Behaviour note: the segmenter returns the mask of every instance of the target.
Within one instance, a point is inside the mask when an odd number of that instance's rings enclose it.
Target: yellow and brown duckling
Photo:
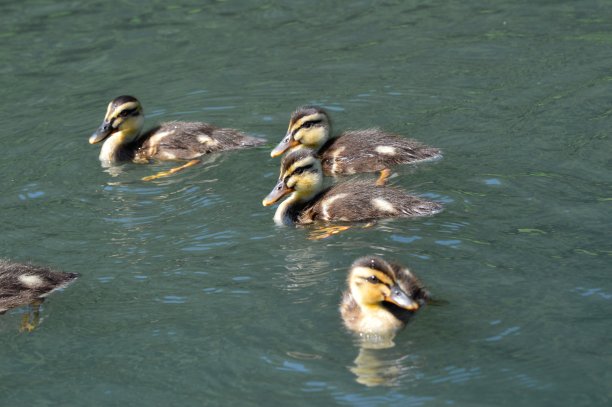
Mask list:
[[[304,106],[297,109],[291,116],[287,133],[280,143],[272,151],[270,156],[275,157],[289,150],[294,150],[300,148],[308,148],[316,151],[321,159],[324,173],[330,175],[381,171],[399,164],[406,164],[435,159],[441,157],[441,153],[439,149],[427,146],[417,141],[374,129],[347,131],[334,138],[330,138],[331,130],[331,123],[328,113],[322,108],[315,106]]]
[[[279,206],[275,213],[274,220],[276,224],[306,224],[318,221],[334,222],[371,220],[385,218],[426,216],[441,212],[442,206],[438,203],[425,200],[409,194],[398,188],[376,186],[372,181],[352,180],[338,184],[328,188],[323,188],[323,173],[320,160],[307,148],[290,152],[283,160],[281,166],[281,173],[277,184],[262,202],[264,206],[272,205],[283,197],[289,195]]]
[[[122,161],[131,161],[143,163],[153,160],[193,160],[205,154],[221,151],[253,147],[262,144],[264,140],[244,134],[238,130],[226,128],[219,128],[206,123],[196,122],[170,122],[162,123],[143,133],[144,116],[142,105],[134,96],[119,96],[110,102],[102,124],[89,139],[89,143],[93,144],[104,142],[99,157],[103,164],[109,165]]]
[[[79,275],[76,273],[70,273],[55,271],[45,267],[13,262],[5,259],[0,259],[0,314],[5,313],[9,309],[31,304],[34,308],[32,321],[29,315],[24,315],[21,330],[32,331],[38,323],[39,315],[38,307],[43,302],[46,297],[54,291],[65,287],[76,279]]]
[[[70,273],[55,271],[45,267],[28,264],[12,262],[5,259],[0,259],[0,313],[6,312],[9,309],[32,303],[43,299],[57,289],[63,288],[80,276],[76,273]]]
[[[349,271],[347,281],[348,289],[344,292],[340,307],[341,315],[345,325],[349,330],[366,335],[392,336],[399,330],[403,328],[416,311],[430,299],[430,295],[415,276],[406,268],[398,264],[388,262],[381,258],[372,256],[367,256],[358,259],[353,263]]]

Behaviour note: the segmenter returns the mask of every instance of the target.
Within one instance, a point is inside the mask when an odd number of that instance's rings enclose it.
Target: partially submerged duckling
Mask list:
[[[262,144],[264,140],[246,135],[236,129],[218,128],[207,123],[195,122],[170,122],[162,123],[143,133],[144,115],[141,103],[135,98],[131,96],[119,96],[109,103],[103,123],[89,139],[89,143],[93,144],[104,142],[99,157],[101,162],[106,166],[123,161],[132,161],[140,163],[146,163],[152,160],[192,160],[191,165],[195,164],[194,160],[205,154],[221,151],[253,147]]]
[[[430,296],[416,277],[406,268],[398,264],[388,262],[379,257],[367,256],[356,260],[350,268],[347,281],[348,289],[344,292],[340,308],[341,313],[345,326],[350,330],[361,334],[389,336],[394,334],[405,326],[407,322],[414,313],[429,300]]]
[[[76,279],[80,274],[54,271],[46,267],[32,265],[30,264],[17,263],[4,259],[0,259],[0,314],[12,308],[32,303],[43,299],[57,289],[63,288]]]
[[[328,113],[322,108],[315,106],[304,106],[297,109],[291,116],[288,130],[284,138],[271,152],[272,157],[279,156],[288,150],[293,151],[300,148],[308,148],[316,151],[321,159],[324,173],[330,175],[380,171],[399,164],[406,164],[439,158],[441,154],[439,149],[427,146],[417,141],[392,134],[386,133],[378,129],[370,129],[345,132],[334,138],[330,138],[331,130],[331,123]]]
[[[275,213],[274,220],[276,224],[306,224],[318,221],[340,222],[345,221],[360,221],[384,218],[426,216],[441,212],[442,206],[438,203],[425,200],[407,193],[400,189],[391,187],[380,187],[369,181],[350,181],[338,184],[329,188],[323,188],[323,175],[320,161],[311,150],[301,149],[290,153],[283,159],[280,176],[277,185],[262,202],[264,206],[272,205],[286,195],[291,194],[279,206]]]
[[[22,322],[22,330],[32,331],[38,323],[38,306],[43,302],[46,297],[54,291],[65,287],[76,279],[79,275],[76,273],[70,273],[54,271],[46,267],[37,266],[29,264],[17,263],[4,259],[0,259],[0,314],[5,313],[9,309],[26,305],[30,305],[34,306],[34,318],[31,322],[28,315],[24,315],[24,319]]]

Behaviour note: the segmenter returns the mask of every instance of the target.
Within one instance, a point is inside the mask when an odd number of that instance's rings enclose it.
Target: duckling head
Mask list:
[[[296,111],[292,113],[287,133],[280,143],[272,150],[271,156],[276,157],[293,148],[305,147],[317,151],[326,143],[330,136],[331,126],[331,122],[327,113],[324,109],[314,106],[299,107]]]
[[[277,184],[261,203],[265,206],[272,205],[283,197],[288,194],[293,193],[293,199],[297,201],[305,201],[310,199],[321,190],[323,183],[323,175],[320,160],[315,157],[312,151],[303,149],[291,152],[282,160],[280,175]]]
[[[131,142],[138,138],[142,129],[144,121],[144,116],[142,107],[139,101],[135,97],[124,95],[116,98],[109,103],[102,125],[96,131],[89,139],[89,144],[96,144],[108,139],[114,139],[114,144],[126,144]]]
[[[409,273],[406,269],[395,267],[381,258],[375,257],[364,257],[355,261],[351,267],[348,278],[348,284],[350,292],[358,305],[365,311],[374,311],[398,307],[402,310],[413,311],[419,310],[420,302],[413,293],[412,287],[405,286],[411,282],[399,275],[400,272]],[[413,279],[417,283],[415,278],[410,273],[408,277]],[[420,292],[420,287],[414,287],[416,292]]]

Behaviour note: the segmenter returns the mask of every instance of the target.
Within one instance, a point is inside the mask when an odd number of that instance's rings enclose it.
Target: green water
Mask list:
[[[612,106],[612,3],[604,1],[446,2],[442,1],[266,2],[83,2],[44,0],[0,3],[0,137],[2,178],[0,256],[44,264],[83,275],[77,282],[44,303],[40,327],[31,334],[18,333],[23,307],[0,317],[0,406],[90,405],[105,406],[297,405],[404,406],[473,405],[609,405],[612,398],[611,306]],[[306,239],[308,230],[274,226],[273,211],[259,203],[274,185],[279,162],[267,154],[285,132],[291,110],[308,102],[327,106],[338,129],[380,126],[444,149],[442,161],[398,169],[394,184],[446,203],[444,212],[431,218],[385,222],[314,242]],[[101,122],[109,99],[131,93],[143,101],[149,126],[161,120],[199,120],[241,129],[268,139],[267,147],[212,156],[202,165],[148,184],[139,180],[172,164],[126,165],[115,176],[102,169],[98,160],[99,147],[87,145],[87,138]],[[387,350],[363,350],[342,327],[337,307],[349,264],[358,256],[371,253],[408,264],[442,304],[425,308]]]

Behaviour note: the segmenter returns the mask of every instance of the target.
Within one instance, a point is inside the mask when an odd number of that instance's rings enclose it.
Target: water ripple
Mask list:
[[[187,297],[183,296],[167,295],[160,300],[160,299],[157,300],[167,304],[183,304],[187,302]]]
[[[520,328],[521,327],[515,326],[503,330],[500,334],[485,338],[486,341],[499,341],[503,339],[505,337],[512,334],[517,334],[520,332]]]
[[[593,296],[601,298],[607,300],[612,300],[612,293],[606,292],[601,288],[591,288],[577,287],[573,290],[578,293],[583,297],[593,297]]]
[[[469,368],[465,368],[450,366],[443,369],[446,373],[445,375],[441,376],[434,377],[430,382],[437,384],[448,382],[453,383],[464,383],[468,381],[482,376],[481,369],[477,367]]]

